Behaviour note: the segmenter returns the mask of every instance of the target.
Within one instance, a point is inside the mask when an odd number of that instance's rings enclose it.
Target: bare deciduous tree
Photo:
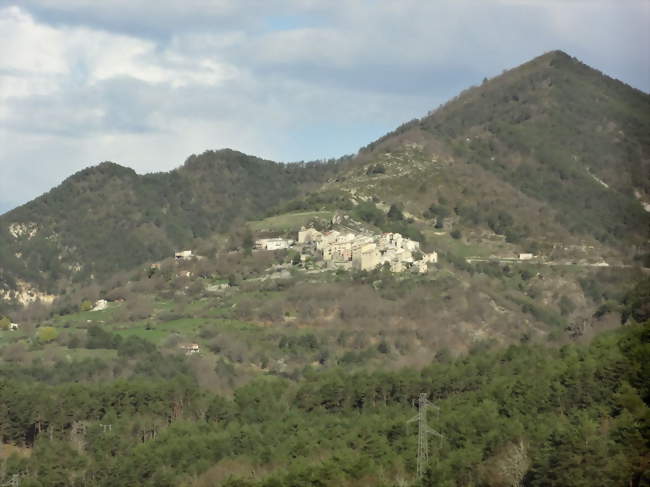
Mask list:
[[[531,464],[527,446],[523,439],[518,440],[520,441],[510,443],[497,450],[495,454],[487,461],[482,470],[484,482],[491,487],[521,487],[524,478]]]

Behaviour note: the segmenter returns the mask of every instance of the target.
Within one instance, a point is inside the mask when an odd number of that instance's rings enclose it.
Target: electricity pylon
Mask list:
[[[11,487],[20,487],[21,480],[20,475],[21,474],[14,474],[6,483],[2,484],[2,486]]]
[[[428,466],[429,458],[428,439],[429,435],[433,435],[439,438],[441,449],[442,443],[443,435],[437,431],[429,427],[427,420],[427,408],[433,408],[437,411],[439,419],[439,408],[431,404],[428,400],[426,393],[420,393],[418,401],[418,414],[414,417],[410,419],[407,423],[418,421],[418,443],[417,466],[417,475],[418,479],[422,478]]]

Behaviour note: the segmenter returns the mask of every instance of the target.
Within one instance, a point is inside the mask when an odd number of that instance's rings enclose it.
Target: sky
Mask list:
[[[190,154],[227,147],[277,161],[315,160],[356,153],[358,149],[410,119],[420,117],[468,87],[551,50],[560,49],[586,63],[645,92],[650,92],[650,0],[268,0],[0,0],[0,214],[35,198],[80,169],[108,160],[131,167],[140,173],[166,171],[181,165]]]

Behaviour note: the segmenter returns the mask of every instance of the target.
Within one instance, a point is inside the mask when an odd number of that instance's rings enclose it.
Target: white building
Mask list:
[[[403,247],[411,252],[415,252],[420,250],[420,243],[406,238],[403,244]]]
[[[331,260],[337,262],[346,262],[352,260],[352,243],[344,241],[338,241],[326,246],[323,250],[323,260]]]
[[[364,246],[354,253],[352,260],[353,267],[360,270],[372,270],[381,264],[381,254],[376,244],[372,243],[373,244],[365,244]]]
[[[259,239],[255,243],[255,248],[259,250],[266,250],[271,251],[285,249],[289,248],[293,243],[293,241],[278,237],[274,238]]]
[[[92,310],[90,311],[99,311],[104,310],[108,307],[108,303],[107,300],[101,299],[97,301],[96,301]]]
[[[424,254],[422,260],[426,263],[434,263],[434,264],[438,262],[438,255],[436,251],[434,251],[428,254]]]
[[[184,260],[188,260],[194,257],[193,254],[192,250],[182,250],[184,251],[176,252],[175,255],[175,260],[180,261]]]
[[[414,259],[411,251],[406,249],[407,248],[401,248],[396,251],[396,255],[397,259],[401,262],[407,263],[411,263],[414,262]]]
[[[428,263],[423,260],[419,260],[421,261],[417,261],[413,264],[412,269],[416,272],[423,274],[428,272]]]
[[[298,234],[298,243],[302,244],[307,243],[319,241],[322,239],[323,235],[321,232],[313,228],[308,228],[302,227]]]
[[[198,344],[194,343],[192,344],[184,344],[179,347],[183,350],[184,350],[187,355],[189,355],[200,352],[200,348]]]
[[[341,234],[337,230],[333,230],[328,232],[324,233],[320,239],[316,241],[317,249],[322,251],[328,246],[336,242],[339,238]]]
[[[360,270],[374,270],[378,265],[388,264],[393,272],[401,272],[411,268],[420,272],[427,272],[428,264],[437,262],[437,253],[424,254],[421,260],[416,261],[413,254],[420,253],[420,246],[419,242],[411,240],[398,233],[385,233],[381,235],[376,235],[344,233],[334,230],[324,233],[303,227],[299,233],[298,238],[299,243],[316,243],[316,249],[320,251],[323,261],[335,266],[342,267],[350,266]]]

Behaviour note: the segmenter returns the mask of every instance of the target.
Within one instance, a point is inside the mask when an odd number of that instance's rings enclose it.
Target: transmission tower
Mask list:
[[[420,393],[418,401],[418,414],[406,423],[418,422],[418,443],[417,466],[417,475],[418,479],[422,478],[427,468],[429,461],[429,454],[428,441],[429,435],[433,435],[439,438],[441,449],[442,445],[443,435],[437,431],[429,427],[427,420],[427,409],[432,408],[436,410],[438,420],[439,418],[439,408],[431,404],[428,400],[426,393]]]
[[[21,481],[20,474],[15,474],[5,483],[1,485],[4,487],[20,487]]]

